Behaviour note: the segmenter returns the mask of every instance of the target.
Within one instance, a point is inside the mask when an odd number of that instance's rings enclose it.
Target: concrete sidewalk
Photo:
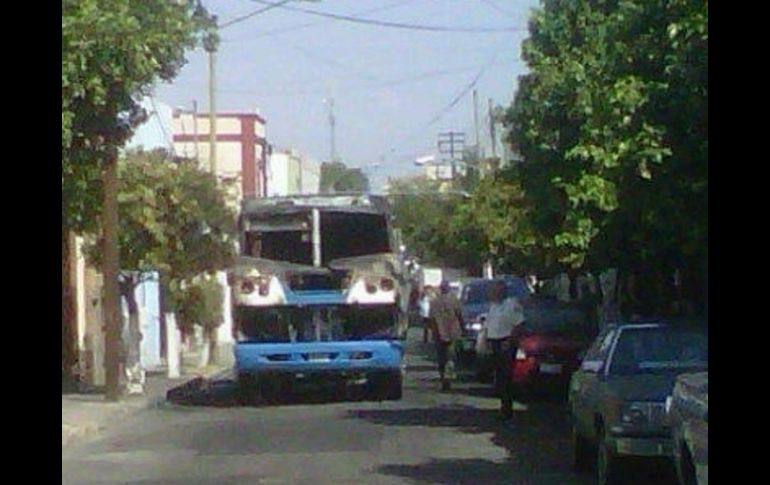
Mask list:
[[[224,358],[222,365],[199,368],[183,367],[181,377],[173,379],[166,377],[166,371],[161,369],[157,371],[147,373],[144,391],[143,395],[126,395],[118,402],[106,402],[102,392],[62,393],[62,447],[82,438],[108,428],[111,422],[119,421],[124,416],[146,409],[160,406],[165,402],[168,391],[190,384],[197,380],[209,378],[227,371],[232,367],[231,359]]]

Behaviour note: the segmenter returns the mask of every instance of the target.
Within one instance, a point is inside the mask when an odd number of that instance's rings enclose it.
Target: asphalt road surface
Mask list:
[[[511,429],[501,427],[497,417],[498,401],[493,397],[490,387],[463,375],[448,394],[438,392],[439,382],[428,352],[417,344],[418,332],[411,331],[407,349],[407,376],[402,401],[363,401],[352,395],[342,397],[306,390],[280,403],[238,403],[233,381],[224,375],[204,393],[132,416],[98,436],[62,450],[62,484],[114,483],[149,484],[235,484],[416,483],[587,484],[596,483],[590,475],[578,475],[571,470],[571,448],[565,403],[556,400],[532,402],[526,406],[517,402],[516,425]],[[663,465],[656,467],[643,466],[627,470],[629,483],[664,485],[676,484],[670,467]]]

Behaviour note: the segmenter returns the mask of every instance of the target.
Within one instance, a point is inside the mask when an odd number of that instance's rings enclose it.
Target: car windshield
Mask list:
[[[463,293],[462,303],[469,304],[485,303],[489,301],[489,290],[491,286],[491,282],[481,282],[468,285],[464,288]]]
[[[504,278],[506,289],[506,293],[508,297],[523,297],[528,295],[531,293],[525,281],[521,278],[517,277],[508,276]]]
[[[705,331],[679,329],[675,330],[659,327],[649,328],[626,329],[621,332],[611,359],[611,363],[609,371],[609,375],[630,375],[650,373],[677,371],[708,370],[708,337]]]
[[[461,300],[463,304],[472,304],[487,303],[490,301],[489,294],[492,283],[497,280],[488,280],[469,284],[463,289],[463,296]],[[506,297],[521,297],[529,295],[530,293],[525,281],[519,278],[508,277],[503,280],[506,287]]]

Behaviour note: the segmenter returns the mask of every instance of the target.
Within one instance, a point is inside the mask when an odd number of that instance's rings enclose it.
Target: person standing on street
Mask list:
[[[426,285],[423,291],[422,297],[419,302],[419,308],[423,329],[423,343],[427,345],[429,333],[431,331],[432,325],[430,318],[430,306],[431,302],[434,298],[433,287]]]
[[[463,321],[460,302],[450,290],[450,286],[447,281],[443,281],[440,286],[440,293],[430,304],[430,314],[434,327],[434,339],[436,347],[439,374],[441,381],[441,391],[447,391],[451,388],[450,379],[454,377],[454,354],[453,343],[461,337]],[[447,367],[449,367],[449,377],[447,373]]]
[[[506,298],[506,287],[504,281],[495,281],[490,288],[490,306],[486,320],[484,329],[488,343],[492,348],[495,372],[495,385],[501,400],[501,407],[502,419],[510,423],[513,416],[513,392],[512,369],[516,340],[517,328],[524,320],[523,309],[519,301],[514,297]]]

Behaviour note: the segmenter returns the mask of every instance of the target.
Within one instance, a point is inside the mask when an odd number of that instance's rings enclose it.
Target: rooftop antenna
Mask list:
[[[324,99],[324,102],[327,106],[329,112],[328,114],[328,118],[330,129],[330,161],[333,162],[337,159],[336,153],[335,132],[334,100],[333,96],[328,98]]]

